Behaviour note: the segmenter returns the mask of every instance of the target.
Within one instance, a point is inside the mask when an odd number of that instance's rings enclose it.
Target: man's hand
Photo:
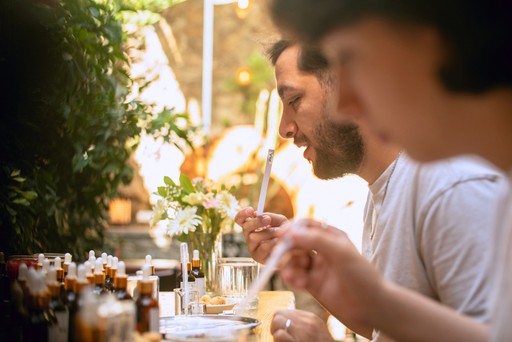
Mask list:
[[[287,220],[285,216],[272,213],[264,213],[260,216],[256,216],[255,210],[251,207],[247,207],[238,212],[235,218],[235,222],[243,228],[243,233],[250,253],[253,259],[260,263],[264,263],[270,254],[273,248],[284,231],[284,228],[281,227]]]
[[[306,342],[315,341],[329,342],[334,341],[330,334],[324,321],[316,315],[310,312],[299,310],[280,310],[275,312],[270,328],[275,342],[290,341],[302,341]]]

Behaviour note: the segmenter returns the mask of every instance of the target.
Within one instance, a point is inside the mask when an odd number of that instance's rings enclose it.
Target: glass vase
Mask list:
[[[216,276],[217,260],[222,257],[222,233],[213,233],[193,232],[189,247],[191,255],[194,249],[198,249],[202,270],[205,275],[205,281],[206,293],[210,295],[217,293],[216,284]]]

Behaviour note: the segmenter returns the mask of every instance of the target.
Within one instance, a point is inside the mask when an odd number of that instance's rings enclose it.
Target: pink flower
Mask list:
[[[215,198],[207,198],[209,199],[205,199],[202,203],[205,208],[208,209],[218,208],[219,206],[219,200]]]

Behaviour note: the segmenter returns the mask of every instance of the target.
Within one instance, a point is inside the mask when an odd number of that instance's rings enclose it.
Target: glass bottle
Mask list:
[[[206,287],[205,276],[201,268],[201,261],[199,258],[199,251],[194,249],[193,253],[192,266],[191,274],[195,277],[195,284],[197,291],[198,289],[198,295],[200,299],[206,292]]]
[[[127,291],[127,287],[128,277],[125,272],[125,264],[122,260],[121,262],[119,262],[117,267],[117,271],[115,275],[113,284],[115,297],[119,300],[131,300],[132,298]]]
[[[107,276],[105,282],[105,287],[106,291],[111,293],[114,292],[114,280],[117,273],[118,267],[118,258],[116,257],[109,256],[109,259],[107,263],[107,267],[109,267],[107,271]],[[109,265],[110,262],[110,267]]]
[[[152,258],[151,255],[146,255],[145,260],[145,264],[149,266],[150,268],[150,274],[149,279],[152,281],[153,285],[153,290],[152,294],[154,299],[157,301],[159,300],[159,294],[160,280],[158,276],[156,274],[156,269],[152,262]]]
[[[86,276],[86,269],[85,265],[78,265],[77,278],[73,285],[73,290],[74,296],[69,296],[70,300],[69,305],[70,315],[69,322],[70,320],[69,333],[70,341],[75,341],[76,339],[75,333],[77,329],[76,328],[76,317],[79,310],[82,304],[81,294],[84,288],[92,286],[89,282]],[[71,265],[70,270],[71,272]]]
[[[30,291],[29,310],[29,314],[27,319],[25,322],[23,332],[23,341],[39,341],[44,342],[49,341],[49,331],[51,327],[57,324],[57,320],[52,310],[48,309],[49,297],[48,292],[44,280],[46,275],[42,272],[29,269],[28,286]]]
[[[102,295],[107,293],[104,286],[105,280],[105,275],[103,271],[103,265],[102,260],[103,259],[100,258],[96,259],[96,261],[94,271],[94,286],[93,293],[97,294],[98,295]]]
[[[62,267],[62,263],[61,258],[57,256],[54,260],[54,266],[56,273],[56,277],[58,284],[59,282],[60,290],[60,295],[63,296],[65,291],[64,276],[64,270]]]
[[[48,306],[49,309],[53,311],[58,323],[49,327],[49,341],[64,342],[68,341],[69,323],[69,312],[68,308],[62,300],[61,291],[61,285],[57,279],[57,269],[54,267],[50,267],[47,276],[47,285],[50,295]],[[59,269],[63,272],[63,269]]]
[[[195,289],[196,283],[195,284],[196,279],[192,273],[192,267],[190,262],[187,262],[187,288],[192,290]],[[183,281],[183,265],[182,268],[181,273],[177,276],[176,283],[176,288],[184,288]]]
[[[139,295],[136,302],[137,320],[137,331],[142,334],[146,332],[159,332],[159,303],[152,297],[153,283],[149,278],[151,271],[149,265],[143,265],[143,276],[141,280],[139,280],[138,287]]]
[[[68,268],[72,261],[72,255],[70,253],[66,253],[64,257],[63,270],[64,268],[64,277],[66,277],[68,272]]]

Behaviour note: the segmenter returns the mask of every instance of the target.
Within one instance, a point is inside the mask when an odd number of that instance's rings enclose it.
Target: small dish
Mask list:
[[[234,301],[233,303],[219,304],[206,304],[206,314],[216,314],[223,313],[223,311],[228,310],[232,310],[233,308],[236,304]]]

